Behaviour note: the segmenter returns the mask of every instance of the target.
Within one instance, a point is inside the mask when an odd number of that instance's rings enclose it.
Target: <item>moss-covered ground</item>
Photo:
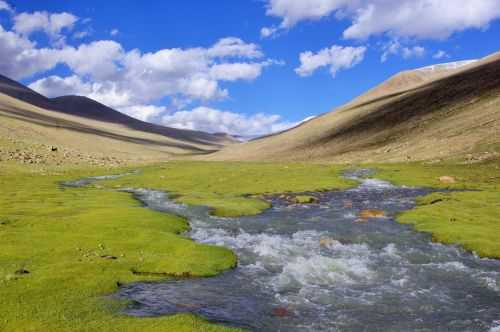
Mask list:
[[[116,187],[142,187],[170,191],[182,203],[206,205],[213,208],[213,213],[220,216],[234,216],[255,214],[268,207],[268,203],[258,198],[260,194],[312,191],[348,187],[355,184],[338,176],[346,166],[296,164],[192,162],[178,161],[140,168],[139,173],[81,188],[65,188],[60,185],[61,181],[89,176],[127,172],[119,169],[72,169],[40,170],[26,165],[0,164],[0,331],[223,331],[229,328],[212,324],[192,315],[177,315],[169,317],[139,319],[121,315],[120,310],[124,304],[106,297],[117,290],[118,285],[141,280],[155,280],[177,275],[211,276],[236,265],[236,256],[225,248],[197,244],[181,234],[189,228],[187,221],[179,217],[153,211],[143,207],[129,194],[116,191]],[[470,165],[443,164],[427,165],[419,163],[368,165],[377,171],[376,177],[401,185],[463,190],[455,192],[436,193],[420,198],[418,208],[399,215],[399,221],[414,225],[417,230],[432,233],[436,241],[459,244],[483,256],[500,258],[500,164],[496,162]],[[454,177],[455,183],[443,183],[438,179],[443,176]]]
[[[468,250],[473,251],[483,257],[500,258],[500,161],[491,161],[480,164],[469,164],[465,165],[444,163],[431,165],[419,163],[372,165],[377,171],[376,177],[387,180],[399,185],[404,185],[455,190],[462,191],[443,193],[435,193],[419,199],[417,208],[403,213],[397,218],[400,222],[413,225],[417,230],[431,233],[435,241],[450,244],[459,244]],[[452,177],[456,180],[453,184],[439,181],[442,176]]]
[[[338,177],[339,167],[302,165],[172,162],[166,164],[143,168],[140,173],[107,182],[108,187],[93,185],[82,188],[65,188],[60,185],[61,181],[95,175],[116,174],[127,170],[86,169],[82,170],[58,168],[50,170],[4,163],[0,165],[0,331],[225,331],[231,329],[212,324],[192,315],[179,315],[157,318],[131,318],[119,313],[124,304],[106,297],[117,290],[118,285],[141,280],[164,278],[177,275],[211,276],[236,265],[236,256],[225,248],[197,244],[181,234],[188,229],[187,221],[179,217],[153,211],[143,207],[129,194],[113,190],[115,186],[151,187],[175,192],[184,203],[211,205],[219,215],[255,214],[267,207],[267,203],[248,195],[270,192],[299,191],[347,187],[350,183]]]
[[[339,174],[348,166],[301,164],[256,163],[220,162],[196,162],[175,161],[164,164],[142,168],[140,173],[131,177],[127,177],[102,182],[111,187],[120,186],[124,187],[151,188],[167,191],[174,195],[179,202],[195,205],[204,205],[213,208],[213,215],[228,217],[257,214],[269,207],[269,203],[258,198],[259,194],[291,192],[317,191],[337,188],[342,189],[354,186],[355,182],[343,179]]]

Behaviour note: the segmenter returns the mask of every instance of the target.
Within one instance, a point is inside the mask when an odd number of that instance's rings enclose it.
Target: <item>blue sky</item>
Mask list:
[[[229,0],[207,1],[198,0],[170,1],[7,1],[0,1],[0,73],[10,76],[49,96],[68,94],[86,95],[128,114],[144,120],[182,128],[229,132],[233,134],[258,135],[283,129],[305,118],[326,112],[344,103],[400,71],[442,62],[479,58],[500,50],[500,0],[478,0],[467,2],[456,0]]]

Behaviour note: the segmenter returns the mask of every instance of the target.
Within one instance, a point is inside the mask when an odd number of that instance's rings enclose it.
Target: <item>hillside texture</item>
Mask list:
[[[224,146],[235,142],[232,138],[222,135],[213,135],[197,131],[182,130],[155,125],[132,118],[86,97],[74,96],[67,96],[49,99],[22,85],[0,75],[0,160],[10,160],[32,164],[50,164],[61,165],[66,164],[106,166],[167,160],[173,157],[214,152]]]
[[[499,53],[458,69],[432,72],[420,70],[401,73],[344,106],[283,133],[228,147],[207,157],[213,160],[316,161],[321,162],[393,162],[421,160],[465,159],[471,161],[495,158],[498,154],[500,146],[500,54]]]

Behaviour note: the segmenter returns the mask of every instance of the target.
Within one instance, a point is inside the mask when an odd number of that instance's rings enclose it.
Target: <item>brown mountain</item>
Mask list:
[[[500,148],[500,52],[478,61],[458,66],[440,65],[400,73],[342,107],[320,116],[283,133],[228,147],[205,158],[213,160],[246,160],[356,162],[376,162],[443,159],[488,153],[495,156]]]
[[[112,109],[89,98],[78,96],[66,96],[50,99],[7,77],[0,76],[0,140],[2,145],[19,144],[33,147],[33,154],[39,154],[34,146],[56,146],[72,151],[76,155],[80,154],[105,158],[112,156],[125,161],[137,162],[166,159],[181,155],[201,154],[213,152],[228,144],[237,142],[229,135],[211,134],[198,131],[184,130],[166,127],[141,121]],[[42,148],[40,153],[46,151]]]

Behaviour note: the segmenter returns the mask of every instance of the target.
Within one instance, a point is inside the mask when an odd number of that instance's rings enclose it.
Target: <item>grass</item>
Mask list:
[[[194,205],[203,205],[211,207],[214,215],[225,217],[231,217],[257,214],[269,207],[269,203],[255,197],[261,194],[292,192],[317,191],[335,188],[344,189],[356,184],[342,178],[338,175],[346,166],[299,164],[219,162],[193,162],[177,161],[145,168],[137,175],[104,182],[109,186],[152,188],[171,192],[179,202]]]
[[[329,166],[312,166],[306,165],[173,162],[141,169],[141,173],[83,188],[62,188],[60,181],[94,175],[113,174],[127,171],[114,169],[71,169],[43,170],[28,166],[15,166],[4,163],[0,164],[0,294],[1,301],[0,331],[229,331],[229,328],[212,324],[200,318],[187,314],[156,318],[131,318],[118,313],[124,304],[105,296],[117,292],[117,285],[142,280],[156,280],[174,275],[213,276],[236,265],[236,257],[231,251],[220,247],[198,244],[180,234],[189,228],[185,219],[145,208],[129,194],[110,190],[115,186],[151,187],[175,192],[183,203],[210,205],[218,215],[237,215],[257,213],[269,206],[265,202],[249,196],[257,193],[313,190],[332,188],[344,188],[352,184],[337,177],[341,168]],[[117,259],[106,259],[101,256],[111,256]],[[20,270],[30,272],[21,275]],[[108,184],[107,189],[99,185]]]
[[[296,196],[295,197],[295,201],[299,204],[310,204],[316,202],[316,198],[314,196],[306,195],[298,195]]]
[[[448,164],[427,165],[418,163],[375,165],[377,172],[376,177],[387,180],[399,185],[405,185],[457,190],[468,190],[460,192],[436,193],[418,199],[418,205],[415,209],[402,213],[398,218],[399,222],[414,225],[416,230],[431,233],[435,241],[450,244],[459,244],[467,250],[476,252],[480,257],[500,258],[500,161],[492,161],[487,163],[466,165]],[[456,183],[443,183],[438,179],[442,176],[451,176],[456,179]]]
[[[96,172],[67,171],[60,175],[41,175],[28,172],[26,168],[1,167],[0,172],[0,264],[1,331],[229,331],[230,329],[214,325],[191,315],[181,315],[151,319],[130,318],[117,313],[123,304],[106,299],[105,295],[113,293],[117,290],[117,284],[155,278],[142,275],[135,275],[132,271],[169,274],[180,274],[187,273],[193,276],[211,276],[236,265],[236,256],[225,248],[198,244],[179,234],[189,228],[186,220],[175,216],[157,212],[144,208],[129,194],[94,188],[61,188],[58,182],[70,178],[78,178]],[[114,260],[100,258],[106,255],[116,256]],[[18,274],[23,268],[28,274]]]

